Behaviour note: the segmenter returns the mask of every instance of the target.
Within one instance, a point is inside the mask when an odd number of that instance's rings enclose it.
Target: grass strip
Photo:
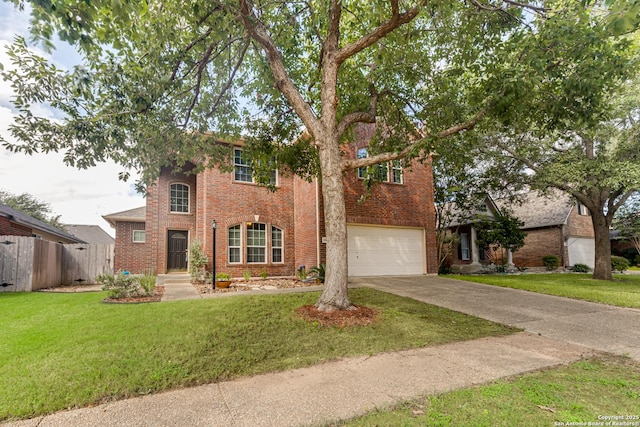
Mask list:
[[[302,320],[295,315],[295,308],[317,301],[318,293],[283,294],[128,305],[102,304],[105,292],[80,294],[32,293],[0,294],[0,311],[3,321],[0,339],[0,420],[28,418],[60,410],[182,387],[214,382],[243,376],[302,367],[332,359],[433,345],[488,336],[511,334],[515,329],[398,296],[364,288],[349,291],[353,303],[382,309],[381,321],[371,326],[342,329],[325,327]]]
[[[619,425],[640,426],[640,364],[625,358],[612,356],[579,361],[567,366],[548,369],[487,384],[405,402],[392,409],[380,409],[359,418],[331,425],[334,426],[363,427],[371,426],[436,427],[461,426],[486,427],[538,426],[543,427],[556,426]]]
[[[588,274],[550,273],[552,274],[525,274],[503,275],[452,275],[448,278],[530,291],[546,294],[566,297],[624,307],[640,308],[640,275],[615,275],[613,281],[595,280]]]

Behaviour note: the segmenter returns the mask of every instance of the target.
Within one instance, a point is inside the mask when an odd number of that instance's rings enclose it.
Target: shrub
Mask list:
[[[591,268],[585,264],[578,263],[571,267],[571,271],[579,273],[587,273],[591,271]]]
[[[194,240],[189,248],[189,270],[192,282],[199,283],[204,282],[206,275],[205,268],[209,261],[202,249],[202,243],[198,240]]]
[[[155,277],[150,275],[138,276],[120,273],[116,275],[103,274],[96,277],[96,281],[102,285],[102,289],[109,292],[109,298],[114,299],[121,299],[148,296],[152,295],[155,289]]]
[[[319,266],[311,268],[311,272],[315,274],[316,278],[323,282],[324,282],[325,278],[325,264],[320,264]]]
[[[144,275],[137,278],[141,287],[143,288],[147,295],[153,295],[155,291],[156,279],[157,278],[153,275],[149,274],[144,274]]]
[[[544,266],[547,270],[551,271],[556,269],[559,267],[560,263],[559,257],[554,255],[547,255],[542,258],[542,262]]]
[[[618,271],[622,273],[623,272],[630,267],[628,260],[626,258],[618,256],[611,256],[611,266],[613,271]]]
[[[249,281],[251,277],[251,272],[249,270],[245,270],[243,273],[243,277],[245,281]]]

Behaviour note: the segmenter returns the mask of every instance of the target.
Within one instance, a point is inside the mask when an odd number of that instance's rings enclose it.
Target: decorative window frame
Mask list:
[[[169,214],[191,214],[191,186],[183,182],[173,182],[169,184]],[[187,211],[173,210],[173,201],[172,203],[173,195],[173,190],[174,186],[179,186],[186,187],[186,191],[187,193],[186,197],[187,205]],[[176,207],[180,206],[176,202]]]
[[[271,244],[271,263],[276,264],[284,264],[284,231],[280,228],[271,224],[270,228],[271,232],[270,240]],[[274,236],[274,232],[275,233],[280,235],[278,237]],[[277,252],[279,252],[277,256],[276,255]],[[279,260],[275,259],[279,258]]]

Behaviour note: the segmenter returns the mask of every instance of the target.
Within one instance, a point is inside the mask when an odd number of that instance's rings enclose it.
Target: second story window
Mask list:
[[[170,185],[170,212],[175,213],[189,213],[189,186],[185,184],[175,183]]]
[[[251,167],[247,161],[242,157],[242,150],[238,149],[234,149],[234,180],[242,182],[253,182],[253,171]]]
[[[364,179],[375,174],[376,179],[381,182],[391,182],[397,184],[403,184],[403,169],[401,160],[395,160],[390,162],[384,162],[373,166],[369,168],[363,167],[357,169],[358,178]],[[357,159],[360,159],[368,157],[368,152],[367,148],[361,148],[357,150]]]
[[[251,183],[255,183],[254,172],[252,165],[250,160],[243,158],[243,154],[242,149],[236,148],[234,150],[234,181],[241,182]],[[273,185],[277,185],[277,172],[275,167],[271,173],[269,184]]]

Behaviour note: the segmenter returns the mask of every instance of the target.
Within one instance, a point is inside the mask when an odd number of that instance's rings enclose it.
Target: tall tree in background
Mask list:
[[[64,224],[60,221],[61,215],[54,215],[49,203],[42,201],[27,193],[18,194],[14,194],[4,190],[0,190],[0,202],[12,208],[28,215],[34,218],[49,224],[57,228],[64,230]]]
[[[347,292],[347,254],[346,219],[342,178],[344,171],[399,159],[425,159],[435,143],[477,127],[485,116],[510,122],[516,119],[512,107],[530,95],[525,89],[548,80],[547,88],[556,94],[566,90],[561,79],[544,77],[550,72],[569,74],[582,59],[575,55],[547,66],[564,55],[574,38],[569,37],[557,47],[547,41],[556,26],[565,29],[597,10],[612,12],[602,18],[603,31],[593,32],[596,41],[629,28],[638,12],[637,1],[575,2],[556,1],[530,5],[509,0],[433,1],[376,0],[371,2],[330,0],[253,2],[249,0],[121,2],[114,0],[83,2],[64,0],[54,3],[33,2],[33,33],[46,41],[56,32],[61,39],[77,44],[87,63],[67,73],[35,56],[20,39],[9,52],[17,69],[3,73],[16,90],[15,106],[21,113],[11,131],[22,143],[5,147],[25,152],[65,150],[67,163],[85,168],[108,157],[142,171],[143,179],[150,183],[162,166],[200,159],[199,167],[211,167],[223,161],[220,147],[203,134],[236,135],[255,130],[259,135],[244,135],[256,148],[253,153],[271,152],[277,168],[288,164],[294,173],[309,173],[308,167],[295,159],[317,157],[323,197],[327,240],[326,288],[316,305],[323,310],[351,308]],[[341,147],[357,123],[378,123],[378,133],[369,146],[369,158],[343,159]],[[66,115],[61,123],[33,115],[32,105],[45,102]],[[592,104],[586,104],[571,113],[577,116],[592,115]],[[613,59],[604,54],[595,61],[607,64]],[[306,129],[309,139],[299,138],[301,130]]]
[[[617,211],[613,221],[613,228],[619,232],[618,237],[629,241],[633,246],[637,252],[636,259],[640,259],[640,197],[635,197],[634,199],[629,201]]]

